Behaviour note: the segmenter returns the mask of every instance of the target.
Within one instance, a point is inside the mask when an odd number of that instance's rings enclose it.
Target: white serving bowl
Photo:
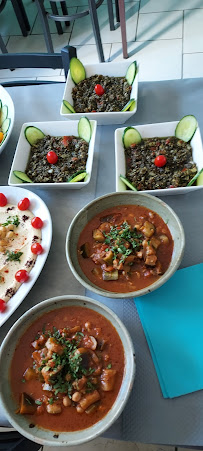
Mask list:
[[[14,119],[15,115],[14,105],[11,97],[7,91],[0,84],[0,99],[2,102],[2,106],[5,105],[9,106],[8,107],[8,118],[12,119],[11,120],[9,128],[6,134],[6,138],[0,143],[0,155],[1,153],[7,144],[11,135],[14,123]],[[0,128],[1,130],[1,126]]]
[[[120,178],[120,175],[126,176],[126,170],[125,153],[123,144],[122,137],[125,128],[126,127],[115,129],[115,149],[116,181],[116,192],[122,192],[127,191],[127,187]],[[138,125],[134,126],[139,132],[143,138],[162,137],[167,137],[174,136],[176,127],[178,123],[178,120],[173,122],[158,123],[154,124]],[[196,164],[199,171],[203,166],[203,152],[201,136],[199,127],[198,127],[191,141],[193,160]],[[201,186],[191,185],[193,186],[185,187],[171,188],[139,191],[141,192],[159,196],[162,195],[167,195],[184,194],[194,190],[201,189],[203,185]]]
[[[101,303],[86,297],[78,296],[69,296],[65,295],[52,298],[38,304],[25,313],[12,327],[3,342],[0,351],[0,371],[1,375],[0,382],[0,399],[10,422],[16,430],[29,439],[44,446],[68,446],[81,444],[93,439],[101,434],[112,425],[121,413],[126,403],[133,385],[135,371],[134,352],[132,341],[127,330],[115,313]],[[22,415],[18,415],[15,413],[17,405],[13,398],[9,381],[9,374],[12,358],[17,344],[20,338],[29,326],[34,322],[43,314],[52,310],[57,310],[70,305],[83,306],[94,310],[102,315],[110,321],[119,335],[123,345],[125,365],[123,378],[119,393],[112,407],[106,415],[98,422],[86,429],[73,432],[56,432],[37,427],[29,428],[29,419]]]
[[[85,288],[105,297],[125,299],[144,295],[160,287],[172,276],[179,266],[183,256],[185,241],[184,231],[181,222],[173,210],[165,203],[156,197],[146,194],[130,191],[126,191],[121,193],[111,193],[98,198],[88,204],[78,212],[72,221],[68,230],[66,240],[66,257],[71,270],[73,274],[77,279]],[[141,205],[157,213],[167,224],[174,242],[174,246],[171,261],[168,268],[164,274],[152,284],[140,290],[122,293],[109,291],[102,289],[89,280],[83,272],[78,260],[78,241],[82,231],[89,221],[99,213],[109,208],[113,208],[120,205]]]
[[[137,110],[138,88],[138,74],[139,68],[138,68],[136,76],[132,86],[131,98],[135,99],[136,103],[134,111],[118,112],[109,112],[83,113],[79,113],[67,114],[63,106],[63,102],[61,105],[60,114],[64,117],[71,120],[79,119],[84,115],[90,119],[96,120],[99,125],[124,124]],[[128,68],[131,63],[128,61],[123,62],[115,63],[112,62],[106,63],[89,64],[84,66],[86,71],[86,78],[96,74],[101,75],[118,77],[125,76]],[[68,101],[73,106],[72,92],[72,88],[76,86],[72,79],[69,70],[64,92],[63,99]]]
[[[92,172],[93,158],[94,153],[95,141],[97,122],[93,120],[90,121],[92,130],[92,133],[89,145],[88,156],[86,164],[86,171],[88,175],[87,180],[83,182],[68,183],[64,182],[58,183],[33,183],[33,184],[24,182],[18,179],[13,173],[14,170],[25,172],[29,159],[31,146],[26,139],[24,133],[26,127],[30,126],[34,126],[42,130],[45,135],[58,136],[66,136],[71,135],[78,136],[78,120],[69,122],[65,121],[35,122],[31,122],[23,124],[21,130],[9,176],[8,184],[12,186],[28,186],[26,187],[55,188],[76,189],[80,189],[86,186],[90,181]]]

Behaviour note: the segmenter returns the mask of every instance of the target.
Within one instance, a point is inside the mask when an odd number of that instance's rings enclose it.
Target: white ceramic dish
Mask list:
[[[116,176],[116,192],[123,192],[127,190],[126,185],[120,180],[120,175],[126,176],[126,168],[124,146],[123,147],[122,136],[125,128],[126,127],[115,129],[115,154]],[[136,125],[135,127],[140,133],[143,138],[160,137],[165,137],[174,136],[176,126],[178,123],[178,121],[174,122],[171,122],[141,125]],[[201,136],[199,127],[198,127],[191,141],[193,159],[197,166],[199,171],[203,167],[203,152]],[[194,190],[201,189],[203,186],[191,185],[193,186],[188,187],[172,188],[166,189],[146,190],[141,192],[159,196],[162,195],[167,195],[184,194]]]
[[[123,299],[141,296],[155,290],[164,284],[174,273],[179,266],[183,256],[185,241],[184,231],[181,222],[173,210],[165,203],[159,199],[150,195],[131,191],[127,191],[120,193],[111,193],[96,199],[88,204],[78,212],[72,221],[68,230],[66,240],[66,257],[71,270],[73,274],[77,279],[85,288],[94,292],[102,296],[113,298],[118,298]],[[83,272],[78,260],[78,250],[77,246],[79,237],[82,231],[88,222],[100,212],[102,212],[108,208],[113,208],[119,205],[140,205],[158,213],[167,225],[171,233],[174,243],[174,247],[170,264],[165,273],[157,280],[152,284],[140,290],[123,293],[104,290],[93,283],[87,278]]]
[[[12,99],[7,91],[0,85],[0,99],[2,103],[2,105],[7,105],[8,107],[8,118],[12,119],[8,130],[6,134],[6,138],[0,143],[0,155],[1,153],[7,144],[12,132],[13,127],[14,123],[14,119],[15,115],[14,105]],[[1,130],[1,126],[0,128]]]
[[[91,139],[89,144],[88,157],[86,165],[86,172],[88,173],[88,177],[85,182],[65,183],[67,182],[57,183],[35,183],[33,184],[21,182],[13,173],[14,170],[25,172],[29,160],[30,150],[30,145],[26,139],[24,133],[25,128],[30,125],[37,127],[42,130],[45,135],[58,136],[66,136],[71,135],[78,136],[78,120],[69,122],[65,121],[36,122],[28,123],[23,124],[20,134],[9,177],[8,184],[12,186],[24,186],[31,187],[31,186],[43,188],[55,188],[76,189],[80,189],[86,186],[90,182],[92,170],[94,150],[95,143],[96,129],[97,124],[96,121],[90,121],[92,129],[92,134]]]
[[[20,433],[29,439],[42,445],[53,446],[68,446],[81,444],[93,439],[101,434],[112,425],[121,413],[126,403],[133,385],[135,370],[134,351],[132,342],[127,330],[115,313],[101,303],[86,297],[78,296],[64,296],[52,298],[38,304],[23,315],[13,326],[2,343],[0,355],[0,371],[1,375],[0,382],[1,387],[0,392],[1,400],[9,421]],[[108,319],[113,325],[117,331],[121,339],[123,345],[125,358],[125,366],[123,379],[119,393],[110,411],[98,422],[86,429],[73,432],[57,432],[58,438],[55,437],[55,432],[36,427],[29,428],[29,420],[22,415],[16,415],[15,412],[17,407],[16,402],[12,399],[9,381],[9,371],[14,351],[19,339],[27,328],[41,315],[51,310],[55,310],[70,305],[84,306],[96,311]]]
[[[107,112],[85,113],[77,113],[69,114],[65,113],[65,109],[62,102],[61,106],[60,113],[63,117],[72,120],[78,119],[84,115],[90,119],[96,120],[99,126],[100,125],[123,124],[135,113],[137,109],[138,91],[138,78],[139,66],[137,72],[134,82],[132,86],[131,97],[136,100],[135,108],[133,111],[119,112]],[[131,63],[128,61],[117,63],[110,62],[108,63],[101,63],[85,65],[86,74],[87,78],[91,76],[96,74],[101,75],[112,76],[116,77],[125,76],[127,69]],[[75,85],[70,75],[70,71],[69,70],[64,92],[63,100],[67,100],[73,106],[72,89]]]
[[[46,205],[40,197],[30,191],[21,188],[17,188],[5,186],[0,186],[0,192],[4,194],[8,198],[8,203],[16,205],[19,201],[25,197],[28,197],[30,201],[30,209],[35,216],[39,216],[43,221],[43,226],[41,230],[42,234],[42,245],[44,250],[42,254],[37,256],[36,262],[30,273],[29,280],[25,283],[23,283],[12,298],[8,301],[6,310],[2,313],[0,313],[0,326],[4,324],[21,303],[27,295],[36,281],[38,277],[41,272],[47,258],[51,244],[52,236],[52,222],[50,214],[48,209]]]

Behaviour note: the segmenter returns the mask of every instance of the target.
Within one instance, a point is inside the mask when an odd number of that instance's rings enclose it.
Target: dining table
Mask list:
[[[46,204],[51,214],[53,227],[52,245],[44,267],[32,289],[16,310],[0,329],[0,343],[17,320],[30,308],[46,299],[61,295],[86,295],[103,303],[113,310],[125,324],[131,336],[135,348],[136,370],[134,386],[122,415],[103,435],[108,438],[145,443],[195,447],[203,447],[203,390],[170,399],[163,398],[158,379],[138,313],[133,299],[112,299],[98,295],[85,289],[73,276],[66,260],[65,249],[66,234],[71,220],[82,207],[95,198],[115,191],[115,157],[114,134],[116,129],[124,124],[97,126],[92,177],[90,183],[80,190],[37,188],[32,185],[25,187],[37,194]],[[139,82],[137,111],[124,125],[131,126],[180,120],[184,115],[193,114],[197,119],[203,136],[203,116],[202,112],[203,96],[203,78],[146,82]],[[15,122],[10,140],[0,156],[0,186],[7,185],[11,166],[22,124],[27,122],[52,121],[60,121],[60,107],[63,97],[64,83],[8,87],[7,89],[13,100],[15,108]],[[203,189],[193,190],[186,194],[167,195],[160,197],[176,212],[184,227],[186,242],[184,254],[180,268],[184,268],[203,262]],[[1,407],[0,414],[0,426],[9,427],[8,421]]]

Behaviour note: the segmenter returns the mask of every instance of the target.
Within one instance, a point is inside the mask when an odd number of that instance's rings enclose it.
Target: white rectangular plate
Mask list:
[[[64,117],[71,120],[79,119],[80,117],[84,115],[90,119],[96,120],[99,125],[124,124],[137,110],[138,90],[138,79],[139,67],[138,67],[136,76],[132,86],[131,98],[135,99],[136,103],[134,111],[118,112],[107,112],[85,113],[77,113],[69,114],[65,113],[65,109],[63,107],[63,102],[61,106],[60,114]],[[125,76],[128,68],[131,63],[132,62],[127,61],[119,63],[101,63],[85,65],[86,78],[96,74],[101,75],[118,77]],[[69,70],[65,88],[63,98],[73,105],[72,93],[72,89],[75,85],[72,79]]]
[[[116,175],[116,192],[126,191],[127,187],[120,179],[120,175],[126,176],[126,167],[124,147],[122,141],[122,137],[125,127],[115,130],[115,153]],[[139,132],[143,138],[160,137],[167,137],[174,136],[175,132],[176,125],[178,124],[178,121],[174,122],[171,122],[141,125],[136,125],[135,127]],[[203,166],[203,153],[201,136],[199,127],[198,127],[191,141],[193,160],[196,164],[199,171]],[[160,196],[161,195],[167,195],[184,194],[194,190],[201,189],[203,186],[193,185],[189,187],[171,188],[140,191],[141,192],[148,193],[154,195]]]
[[[25,183],[18,179],[13,173],[14,170],[25,172],[29,160],[30,150],[31,147],[25,137],[24,132],[27,127],[32,125],[40,129],[45,135],[58,136],[67,136],[71,135],[78,136],[78,120],[74,121],[68,122],[67,121],[33,122],[23,124],[20,134],[9,177],[8,184],[12,186],[23,186],[29,187],[52,188],[80,189],[84,187],[90,182],[92,170],[95,143],[96,129],[97,124],[96,121],[92,120],[90,122],[92,130],[92,134],[91,139],[89,144],[88,157],[86,165],[86,170],[88,177],[85,182],[65,183],[67,182],[55,183]]]
[[[32,192],[25,189],[5,186],[0,186],[0,192],[4,194],[7,198],[9,204],[17,205],[20,200],[26,197],[30,200],[30,211],[36,216],[40,217],[43,221],[43,226],[41,230],[42,234],[42,239],[41,243],[43,248],[43,253],[37,256],[35,264],[30,273],[29,280],[25,283],[22,284],[12,298],[8,301],[6,310],[2,313],[0,313],[0,326],[2,326],[22,302],[29,292],[39,276],[46,261],[49,251],[51,245],[52,235],[52,222],[50,214],[48,209],[46,205],[39,196]]]

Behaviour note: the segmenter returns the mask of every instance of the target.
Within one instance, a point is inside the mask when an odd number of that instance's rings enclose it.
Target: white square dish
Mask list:
[[[136,102],[134,111],[118,112],[110,112],[80,113],[71,113],[69,114],[65,113],[65,108],[63,108],[63,103],[62,101],[60,112],[61,115],[66,118],[72,120],[78,119],[85,115],[85,116],[89,118],[97,121],[98,125],[103,125],[122,124],[126,122],[137,110],[138,88],[138,78],[139,66],[132,86],[131,96]],[[118,63],[101,63],[85,65],[86,78],[96,74],[101,75],[118,77],[125,76],[127,70],[131,63],[128,61]],[[70,74],[70,70],[69,70],[64,92],[63,99],[68,101],[73,106],[72,90],[75,86]]]
[[[93,120],[90,121],[92,131],[91,140],[90,138],[88,153],[88,158],[86,164],[86,171],[88,175],[87,180],[82,182],[69,183],[65,182],[57,183],[30,183],[24,182],[20,180],[14,175],[13,171],[20,171],[25,172],[29,159],[31,146],[26,139],[24,132],[27,126],[33,126],[38,128],[43,131],[44,135],[59,136],[66,136],[71,135],[78,136],[78,121],[73,121],[69,122],[65,121],[38,122],[26,123],[22,126],[18,142],[11,169],[9,176],[8,184],[12,186],[19,186],[36,187],[76,189],[80,189],[86,186],[90,182],[92,170],[95,141],[97,123]]]
[[[7,107],[7,117],[10,121],[10,123],[9,127],[2,140],[0,143],[0,155],[3,150],[7,144],[11,135],[14,124],[15,114],[14,105],[11,97],[7,91],[0,84],[0,116],[1,118],[2,111],[2,107]],[[1,126],[0,127],[0,131],[2,131]]]
[[[127,187],[120,178],[120,175],[126,176],[126,165],[124,148],[123,144],[122,137],[125,127],[115,130],[115,149],[116,181],[116,192],[126,191]],[[176,125],[178,124],[178,120],[174,122],[171,122],[141,125],[136,125],[135,127],[143,138],[166,137],[174,136],[175,132]],[[197,127],[196,131],[191,141],[193,160],[196,164],[199,171],[203,166],[203,153],[201,136],[199,127]],[[138,191],[141,193],[147,193],[158,196],[163,195],[167,195],[184,194],[194,190],[201,189],[203,185],[201,186],[191,185],[193,186],[185,187],[171,188],[150,190]]]

